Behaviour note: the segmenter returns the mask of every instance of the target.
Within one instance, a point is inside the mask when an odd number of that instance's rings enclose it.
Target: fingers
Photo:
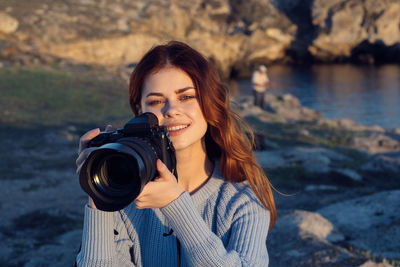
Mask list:
[[[86,133],[80,138],[79,149],[78,153],[79,153],[87,147],[87,145],[91,139],[92,140],[95,137],[100,134],[100,129],[98,128],[90,130]],[[107,125],[105,129],[105,132],[110,132],[114,131],[112,125]]]
[[[79,149],[78,153],[79,153],[84,149],[86,148],[89,141],[95,137],[100,133],[100,129],[98,128],[91,130],[84,134],[80,139],[79,145]]]
[[[113,129],[112,125],[107,125],[105,129],[105,132],[110,132],[114,131],[114,127]]]
[[[87,148],[81,151],[76,161],[77,168],[76,173],[79,174],[81,169],[83,165],[83,164],[91,152],[99,148],[95,147],[90,147],[92,148]]]
[[[149,208],[159,208],[163,207],[167,205],[174,200],[183,193],[183,189],[178,185],[177,180],[167,167],[162,161],[158,159],[156,163],[159,176],[154,180],[147,183],[144,187],[139,195],[134,202],[138,209]]]

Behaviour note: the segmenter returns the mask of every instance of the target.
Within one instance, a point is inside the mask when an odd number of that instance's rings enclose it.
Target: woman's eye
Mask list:
[[[152,106],[159,105],[157,104],[161,104],[164,102],[161,100],[149,100],[148,102],[147,100],[147,105]]]
[[[193,95],[184,95],[180,97],[180,100],[183,101],[189,100],[195,98],[197,98]]]

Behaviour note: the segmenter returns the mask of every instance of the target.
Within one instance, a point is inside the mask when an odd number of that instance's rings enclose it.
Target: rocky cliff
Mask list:
[[[147,49],[155,44],[172,39],[182,40],[197,48],[214,61],[225,76],[248,76],[250,71],[259,63],[290,62],[294,63],[309,62],[338,62],[351,61],[372,63],[377,62],[400,62],[400,3],[396,0],[375,1],[371,0],[259,0],[197,0],[183,1],[167,0],[139,1],[119,0],[78,0],[56,1],[22,0],[20,1],[0,1],[0,56],[1,61],[8,61],[15,51],[73,59],[83,63],[107,65],[124,65],[137,61]]]

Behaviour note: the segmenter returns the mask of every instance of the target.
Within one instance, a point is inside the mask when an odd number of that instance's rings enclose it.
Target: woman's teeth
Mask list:
[[[175,126],[167,127],[167,131],[175,131],[183,129],[188,127],[190,125],[178,125],[180,126]]]

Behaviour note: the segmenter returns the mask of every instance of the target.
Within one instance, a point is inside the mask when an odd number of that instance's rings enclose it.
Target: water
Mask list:
[[[289,93],[297,97],[303,105],[321,112],[325,118],[335,119],[340,118],[349,118],[362,125],[378,125],[387,129],[400,128],[400,65],[368,66],[340,65],[317,65],[302,67],[280,66],[270,66],[268,69],[269,76],[272,83],[270,93],[277,94]],[[248,80],[238,80],[238,86],[241,94],[246,95],[251,94],[251,82]]]

